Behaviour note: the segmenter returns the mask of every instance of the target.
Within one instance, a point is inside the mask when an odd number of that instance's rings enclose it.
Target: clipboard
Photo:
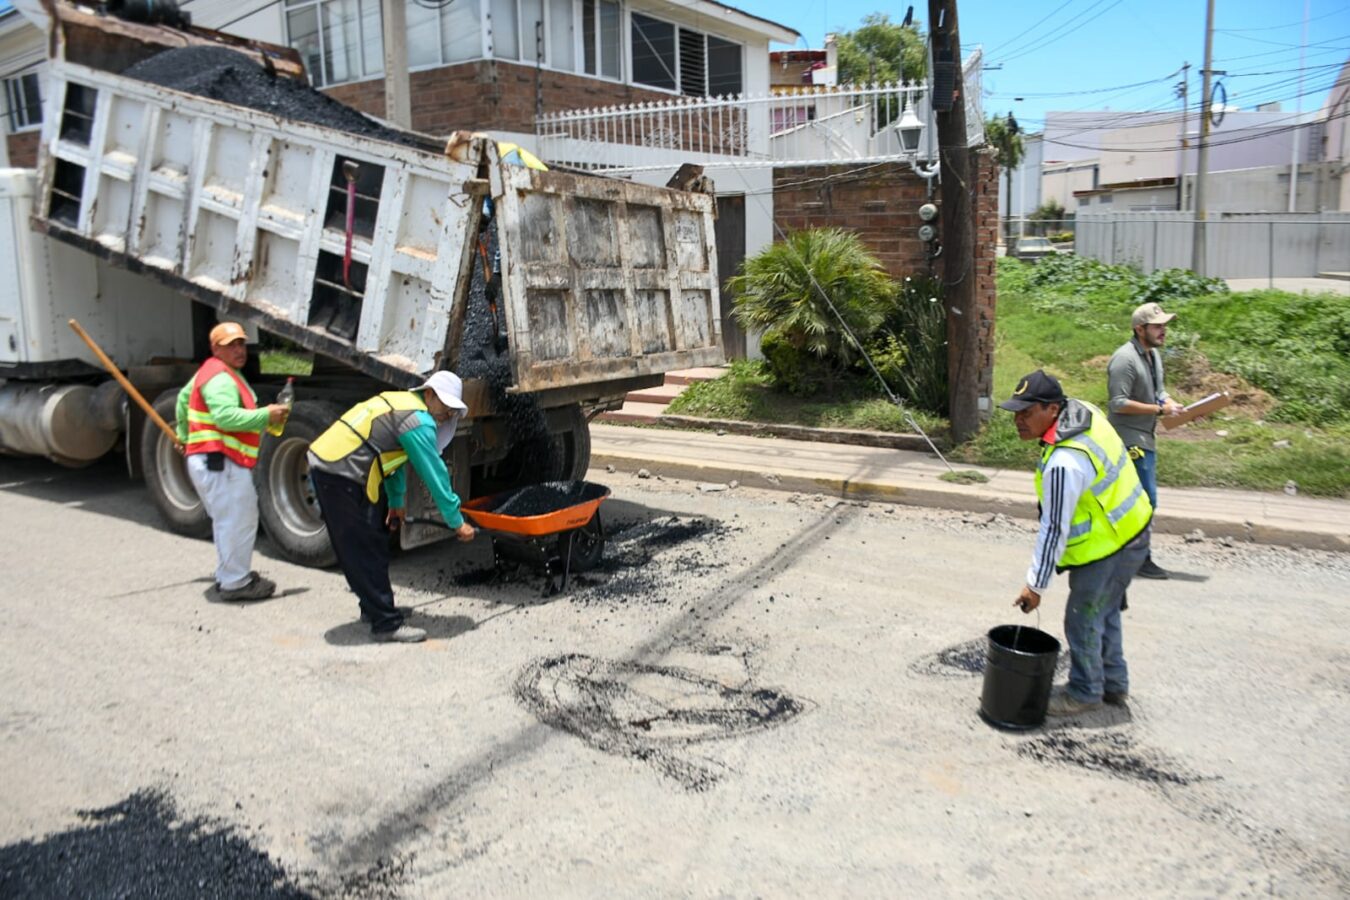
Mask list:
[[[1228,391],[1224,391],[1211,394],[1204,398],[1186,406],[1176,415],[1162,417],[1160,421],[1164,429],[1171,430],[1184,426],[1194,419],[1210,414],[1231,404],[1232,399]]]

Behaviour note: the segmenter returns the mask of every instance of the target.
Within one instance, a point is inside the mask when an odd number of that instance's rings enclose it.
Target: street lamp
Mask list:
[[[897,125],[896,129],[902,152],[906,154],[917,154],[924,126],[911,105],[907,105]]]

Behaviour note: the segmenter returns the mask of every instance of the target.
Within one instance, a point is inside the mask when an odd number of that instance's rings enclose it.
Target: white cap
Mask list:
[[[412,389],[415,390],[431,389],[442,402],[448,407],[462,411],[467,411],[468,407],[462,400],[462,381],[458,376],[449,371],[438,371],[431,375],[426,382]]]

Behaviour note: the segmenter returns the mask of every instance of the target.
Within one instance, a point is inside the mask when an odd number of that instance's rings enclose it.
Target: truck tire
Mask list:
[[[309,468],[306,454],[310,444],[338,418],[340,411],[330,404],[319,401],[302,401],[295,403],[282,435],[274,436],[264,432],[254,476],[259,499],[259,514],[264,531],[280,552],[290,560],[301,565],[320,568],[334,566],[337,562],[308,476]]]
[[[561,434],[563,457],[563,480],[584,480],[590,466],[591,450],[591,440],[588,420],[579,404],[569,408],[570,425],[569,430]]]
[[[146,485],[169,530],[177,534],[195,538],[210,538],[212,534],[211,522],[188,474],[184,458],[175,448],[173,443],[148,416],[143,426],[140,444],[140,461]],[[170,426],[175,425],[178,388],[161,393],[153,403],[153,408]]]

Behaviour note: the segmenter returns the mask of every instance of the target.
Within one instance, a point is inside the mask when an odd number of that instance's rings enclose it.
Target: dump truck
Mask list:
[[[167,420],[173,421],[175,393],[206,353],[204,332],[219,319],[239,320],[263,341],[313,359],[313,371],[296,382],[298,399],[281,436],[264,435],[256,471],[262,528],[285,556],[302,564],[325,565],[334,559],[308,481],[305,449],[348,405],[381,390],[410,388],[439,368],[465,374],[467,413],[446,453],[460,494],[469,498],[523,483],[584,476],[590,458],[589,420],[634,390],[659,384],[668,370],[722,363],[713,198],[705,191],[656,187],[572,172],[512,165],[486,135],[463,134],[454,142],[385,127],[333,128],[314,116],[245,106],[130,76],[140,64],[176,47],[220,48],[250,57],[270,79],[304,80],[304,68],[294,51],[191,27],[129,22],[61,0],[44,4],[51,16],[48,87],[36,174],[10,171],[0,178],[0,227],[14,230],[0,320],[0,449],[79,465],[121,446],[173,531],[206,535],[210,526],[172,443],[114,388],[63,326],[78,317]],[[399,536],[405,548],[443,538],[440,528],[409,526]],[[262,403],[274,395],[286,379],[249,371]],[[424,488],[410,485],[410,514],[432,509]]]

